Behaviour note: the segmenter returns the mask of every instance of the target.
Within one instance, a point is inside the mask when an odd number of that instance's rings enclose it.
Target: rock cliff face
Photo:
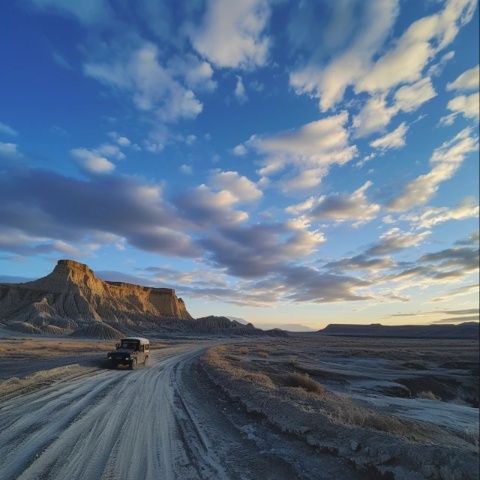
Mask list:
[[[11,329],[32,333],[70,334],[110,338],[117,337],[128,332],[184,328],[194,320],[188,312],[182,299],[177,297],[173,289],[163,288],[154,288],[118,282],[111,282],[99,280],[88,266],[71,260],[60,260],[53,271],[47,276],[35,281],[18,284],[0,284],[0,323]]]

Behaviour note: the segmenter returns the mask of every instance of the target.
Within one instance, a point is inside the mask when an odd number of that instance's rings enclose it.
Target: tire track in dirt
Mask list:
[[[177,478],[198,478],[198,474],[189,458],[177,426],[178,407],[175,401],[175,367],[196,357],[202,351],[201,347],[174,349],[169,357],[153,358],[151,367],[132,371],[103,371],[90,377],[61,381],[47,387],[9,399],[0,405],[0,478],[5,480],[42,478],[57,479],[116,479],[161,478],[167,480]]]

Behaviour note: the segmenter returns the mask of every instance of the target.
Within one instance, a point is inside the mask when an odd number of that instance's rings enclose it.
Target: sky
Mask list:
[[[212,314],[239,317],[263,326],[300,325],[318,329],[329,323],[445,323],[478,320],[478,243],[479,23],[477,1],[467,0],[349,0],[323,1],[248,0],[162,1],[90,0],[23,0],[1,3],[0,26],[0,281],[16,282],[49,274],[58,259],[67,257],[88,264],[101,278],[175,288],[194,317]]]

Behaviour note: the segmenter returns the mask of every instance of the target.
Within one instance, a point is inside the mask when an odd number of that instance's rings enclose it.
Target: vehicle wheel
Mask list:
[[[129,365],[130,370],[134,370],[136,367],[136,362],[137,364],[136,360],[132,360],[130,363],[130,367]]]

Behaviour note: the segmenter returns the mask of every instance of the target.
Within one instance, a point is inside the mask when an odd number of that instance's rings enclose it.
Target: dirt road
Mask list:
[[[17,479],[81,479],[86,480],[109,479],[121,480],[136,479],[231,479],[360,478],[356,472],[336,458],[315,454],[309,447],[272,431],[223,399],[202,381],[194,361],[206,347],[185,345],[154,353],[150,366],[133,371],[99,369],[45,386],[38,386],[27,393],[15,396],[0,403],[0,478],[4,480]]]

